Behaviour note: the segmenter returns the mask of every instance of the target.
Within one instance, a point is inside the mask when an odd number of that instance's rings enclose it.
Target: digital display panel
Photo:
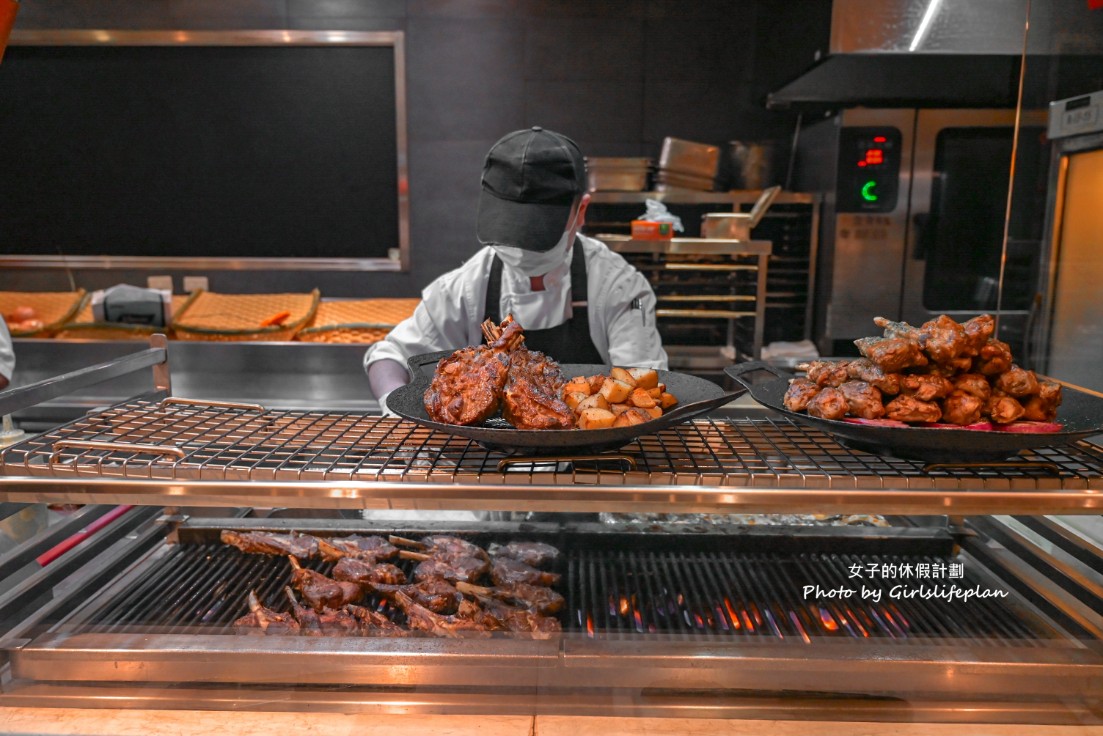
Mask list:
[[[888,212],[895,209],[898,190],[901,138],[899,130],[894,128],[864,127],[860,128],[843,128],[840,137],[837,195],[837,210],[841,212]]]

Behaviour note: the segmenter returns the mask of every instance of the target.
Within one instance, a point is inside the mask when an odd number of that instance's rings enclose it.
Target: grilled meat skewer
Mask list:
[[[486,598],[492,598],[512,603],[545,615],[558,613],[565,605],[565,599],[561,594],[547,587],[519,582],[506,587],[484,587],[462,582],[458,582],[455,587],[461,592],[481,599]]]
[[[320,612],[327,607],[336,609],[361,597],[362,591],[359,585],[345,581],[334,580],[318,572],[302,567],[295,556],[288,556],[292,569],[292,585],[299,590],[303,597],[316,611]]]
[[[366,536],[351,535],[343,538],[319,538],[317,542],[322,558],[328,561],[335,561],[346,558],[354,558],[374,562],[394,559],[398,553],[398,549],[381,536]]]
[[[553,563],[558,559],[560,551],[554,546],[539,542],[512,541],[505,544],[492,543],[488,549],[488,554],[492,557],[504,557],[516,560],[534,567],[545,567]]]
[[[295,635],[300,632],[300,625],[291,614],[279,613],[264,607],[260,602],[254,590],[250,590],[247,598],[250,612],[234,621],[232,626],[237,633],[248,634],[258,634]]]
[[[292,555],[301,559],[317,557],[319,553],[318,539],[313,536],[293,533],[284,534],[265,532],[242,532],[231,530],[222,530],[220,536],[222,542],[233,546],[246,553],[274,555]]]
[[[446,535],[430,535],[418,541],[392,535],[387,539],[392,544],[422,551],[434,557],[474,557],[489,561],[488,553],[477,545],[458,537]]]

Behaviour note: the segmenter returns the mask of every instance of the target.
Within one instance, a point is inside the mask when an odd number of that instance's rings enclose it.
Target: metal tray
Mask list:
[[[932,462],[993,462],[1007,459],[1020,451],[1069,444],[1089,436],[1103,433],[1103,398],[1065,386],[1058,421],[1065,427],[1065,431],[1050,433],[1022,433],[915,427],[901,428],[873,426],[819,418],[787,409],[782,402],[790,380],[795,375],[762,362],[750,362],[725,368],[726,374],[747,388],[756,401],[800,423],[818,428],[832,435],[844,446],[876,454]]]
[[[409,384],[393,391],[387,399],[388,407],[402,417],[443,432],[472,439],[488,449],[513,454],[561,454],[568,451],[600,452],[619,448],[636,438],[680,423],[726,404],[744,393],[746,389],[725,392],[719,385],[698,377],[669,371],[658,371],[660,380],[679,401],[678,405],[658,418],[642,424],[625,427],[596,430],[518,430],[500,417],[493,417],[480,425],[468,426],[452,425],[434,421],[428,415],[424,405],[424,393],[431,383],[432,370],[441,359],[452,355],[452,350],[411,357],[408,361],[412,378]],[[561,364],[563,374],[568,377],[606,372],[610,368],[599,364]]]

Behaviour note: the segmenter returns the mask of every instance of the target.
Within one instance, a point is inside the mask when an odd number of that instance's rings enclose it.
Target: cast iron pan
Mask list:
[[[677,424],[723,405],[744,393],[745,389],[727,392],[716,384],[698,377],[667,371],[658,371],[659,379],[678,400],[678,404],[658,418],[645,423],[626,427],[595,430],[517,430],[500,417],[493,417],[481,425],[459,426],[436,422],[428,417],[423,397],[439,359],[451,356],[452,350],[411,357],[408,361],[412,378],[410,383],[392,392],[387,399],[388,407],[402,417],[439,431],[472,439],[488,449],[513,454],[562,454],[570,452],[593,453],[620,448],[636,438]],[[562,364],[563,375],[568,378],[581,375],[587,376],[608,371],[607,366],[588,364]]]
[[[793,412],[784,407],[783,398],[793,375],[765,363],[752,362],[726,367],[726,373],[736,381],[746,387],[757,402],[800,423],[818,428],[831,434],[844,446],[876,454],[934,462],[993,462],[1007,459],[1022,450],[1064,445],[1089,436],[1103,433],[1103,398],[1065,386],[1062,392],[1063,398],[1056,421],[1064,425],[1064,431],[1049,433],[1024,433],[912,427],[904,428],[871,426],[814,417],[802,412]]]

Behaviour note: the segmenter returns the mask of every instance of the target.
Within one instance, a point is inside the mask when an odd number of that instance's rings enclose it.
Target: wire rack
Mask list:
[[[435,431],[411,422],[359,413],[268,410],[261,407],[169,398],[163,401],[134,400],[79,419],[21,443],[0,455],[2,476],[97,477],[199,481],[364,481],[558,485],[584,483],[643,486],[664,485],[742,486],[814,489],[910,489],[1088,491],[1103,490],[1103,448],[1089,441],[1025,452],[1003,463],[930,466],[918,461],[878,456],[845,447],[828,434],[781,418],[700,419],[638,438],[611,454],[573,458],[512,458],[484,448],[471,440]]]

